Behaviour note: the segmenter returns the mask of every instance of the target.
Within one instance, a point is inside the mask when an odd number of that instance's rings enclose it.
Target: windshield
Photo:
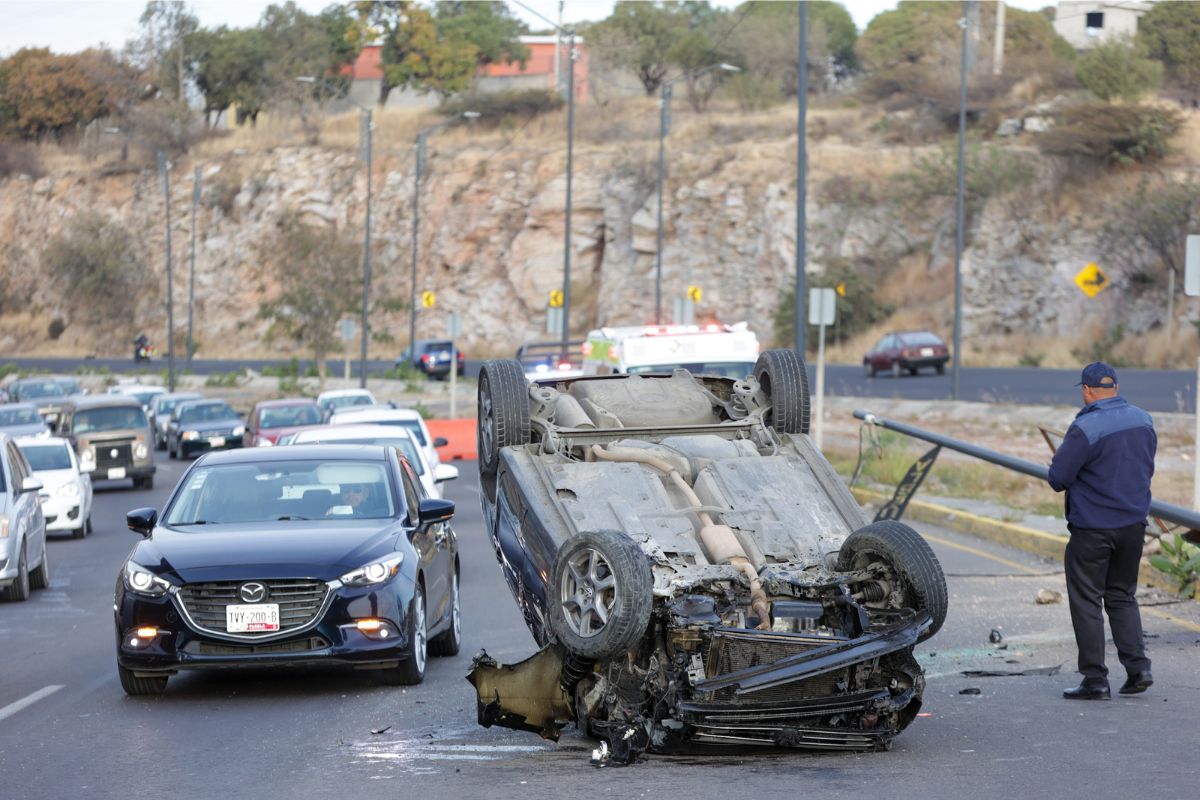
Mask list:
[[[41,417],[34,408],[15,408],[13,409],[0,409],[0,426],[11,426],[18,425],[37,424],[43,421]]]
[[[166,525],[179,526],[258,522],[276,520],[330,520],[395,518],[399,506],[385,464],[379,461],[313,460],[275,461],[251,465],[231,464],[203,467],[191,471],[166,516]]]
[[[61,385],[52,381],[42,382],[25,382],[13,385],[13,392],[15,398],[23,400],[39,398],[66,397],[66,392]]]
[[[361,424],[381,425],[402,427],[408,430],[417,440],[420,446],[425,447],[427,442],[419,420],[386,419],[377,420],[369,419],[356,419],[352,421]]]
[[[676,369],[682,368],[693,374],[716,376],[741,380],[753,373],[754,362],[694,362],[689,363],[654,365],[645,365],[630,367],[626,371],[630,374],[670,374]]]
[[[19,445],[20,449],[34,472],[71,469],[72,465],[66,445],[62,443],[54,444]]]
[[[80,388],[76,380],[67,378],[54,379],[64,390],[68,394],[76,394],[80,392]]]
[[[140,391],[138,392],[133,392],[129,393],[138,400],[141,405],[145,406],[149,405],[150,401],[157,395],[163,393],[160,391]]]
[[[919,332],[915,333],[907,333],[902,335],[901,338],[906,345],[913,346],[917,346],[942,345],[943,343],[941,339],[933,333],[925,332]]]
[[[148,423],[143,410],[139,407],[111,407],[86,410],[77,412],[74,418],[74,431],[76,435],[87,433],[126,429],[133,429],[146,427]]]
[[[181,408],[179,419],[181,423],[188,423],[229,420],[237,416],[233,409],[225,403],[208,403],[200,405]]]
[[[321,413],[315,405],[298,405],[281,407],[263,408],[260,414],[259,427],[265,429],[319,424],[321,420]]]
[[[187,397],[165,398],[161,396],[155,401],[155,407],[160,415],[164,416],[168,416],[180,403],[200,399],[199,397]]]
[[[327,398],[323,401],[323,405],[327,408],[331,408],[336,409],[355,406],[366,406],[375,405],[373,400],[369,395],[360,395],[338,396]]]
[[[429,341],[418,348],[422,352],[435,352],[448,351],[452,349],[452,342],[447,340],[443,341]]]

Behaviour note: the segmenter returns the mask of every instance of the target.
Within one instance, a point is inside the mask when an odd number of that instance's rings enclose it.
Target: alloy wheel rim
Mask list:
[[[453,578],[453,600],[452,617],[453,635],[455,641],[459,641],[461,637],[461,623],[460,602],[458,577],[456,573]]]
[[[568,560],[561,587],[561,603],[566,621],[572,632],[584,638],[591,638],[601,633],[607,624],[616,603],[616,581],[610,565],[602,553],[593,548],[585,548]]]
[[[482,460],[485,465],[490,464],[494,448],[495,434],[495,429],[494,411],[490,393],[490,384],[486,387],[488,391],[482,392],[480,402],[484,423],[480,428],[481,448],[480,446]]]
[[[413,656],[420,672],[424,672],[426,661],[427,636],[426,632],[424,599],[422,595],[418,595],[414,616],[414,651]]]

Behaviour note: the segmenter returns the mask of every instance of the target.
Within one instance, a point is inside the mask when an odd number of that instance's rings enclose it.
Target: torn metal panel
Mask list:
[[[478,721],[484,727],[498,726],[537,733],[545,739],[558,741],[561,724],[572,718],[570,701],[560,685],[562,661],[555,648],[546,647],[526,660],[513,665],[500,665],[483,651],[475,658],[467,679],[476,688]]]

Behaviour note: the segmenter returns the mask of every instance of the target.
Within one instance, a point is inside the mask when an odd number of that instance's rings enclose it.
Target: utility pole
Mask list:
[[[369,333],[369,319],[368,314],[371,278],[371,203],[372,181],[372,112],[369,107],[362,109],[361,122],[363,130],[362,135],[366,169],[366,201],[363,255],[363,288],[361,318],[361,347],[360,388],[366,389],[368,368],[367,364]]]
[[[658,178],[658,211],[656,235],[655,308],[655,325],[662,325],[662,278],[664,209],[665,147],[665,139],[670,127],[670,104],[672,96],[672,86],[670,82],[662,85],[660,103],[660,124]]]
[[[421,177],[425,148],[425,142],[428,131],[421,131],[417,137],[415,158],[412,239],[410,318],[409,356],[410,362],[415,355],[417,300],[417,273],[418,251],[419,215],[420,204],[419,200]]]
[[[566,200],[565,215],[563,295],[561,343],[561,357],[565,358],[569,355],[570,313],[571,300],[570,283],[571,259],[571,222],[572,200],[573,157],[574,107],[575,79],[575,33],[571,31],[568,50],[568,124],[566,178]]]
[[[807,2],[799,2],[798,85],[797,205],[796,214],[796,268],[794,292],[794,348],[803,358],[806,344],[806,201],[807,197],[806,184],[807,157],[806,152],[806,125],[808,76],[807,67]]]
[[[167,344],[168,352],[168,390],[173,392],[175,387],[174,334],[173,309],[173,281],[170,200],[169,163],[164,152],[160,150],[157,153],[157,161],[163,184],[165,216],[165,241],[167,285],[168,340]]]
[[[1005,32],[1005,5],[1004,0],[999,0],[997,4],[993,58],[993,74],[1000,77],[1003,73],[1004,46]]]
[[[962,29],[960,81],[956,210],[955,271],[954,290],[953,349],[951,400],[957,400],[959,396],[962,349],[961,330],[962,324],[962,273],[961,264],[964,244],[965,206],[965,138],[969,48],[968,37],[972,0],[963,0],[963,16],[960,23]]]
[[[198,165],[194,171],[194,177],[191,216],[191,244],[189,280],[188,307],[187,348],[186,357],[189,366],[192,362],[194,351],[193,329],[196,256],[197,209],[199,204],[201,191],[201,169]]]

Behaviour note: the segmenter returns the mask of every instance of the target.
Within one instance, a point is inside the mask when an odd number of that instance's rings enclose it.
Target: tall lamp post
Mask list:
[[[349,97],[344,91],[324,80],[319,79],[314,76],[296,76],[296,82],[318,85],[332,89],[344,99],[360,110],[360,139],[366,174],[366,197],[363,246],[363,283],[361,313],[360,388],[366,388],[368,371],[369,309],[371,274],[370,248],[371,244],[372,155],[372,110]]]
[[[662,263],[663,255],[665,152],[665,140],[670,128],[670,106],[673,84],[682,79],[690,77],[695,78],[715,69],[731,72],[741,72],[739,67],[726,63],[717,63],[691,73],[684,73],[661,85],[659,153],[658,174],[658,207],[656,241],[655,298],[655,325],[662,324]]]
[[[411,265],[409,355],[410,362],[415,356],[415,342],[417,307],[417,274],[419,243],[420,191],[425,154],[425,148],[428,137],[452,122],[456,118],[451,118],[426,128],[418,133],[416,140],[413,199],[413,216],[411,246]],[[478,111],[464,111],[458,117],[473,119],[482,116]]]

